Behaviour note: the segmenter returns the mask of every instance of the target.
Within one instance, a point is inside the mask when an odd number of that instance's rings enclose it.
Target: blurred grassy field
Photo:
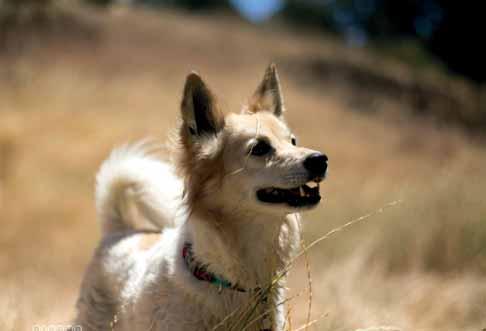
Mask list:
[[[398,76],[409,69],[356,49],[345,49],[337,41],[277,28],[258,28],[221,16],[192,16],[171,12],[126,11],[118,9],[102,14],[91,13],[90,19],[98,31],[95,37],[16,41],[14,51],[0,54],[0,316],[0,329],[5,330],[30,330],[33,324],[57,324],[71,319],[82,273],[99,238],[93,203],[94,175],[100,163],[113,146],[149,136],[163,141],[176,121],[184,75],[195,69],[204,76],[219,96],[226,111],[237,111],[256,86],[270,60],[281,64],[280,73],[288,108],[287,118],[301,144],[326,152],[330,159],[330,176],[322,187],[325,202],[304,218],[305,238],[308,242],[351,219],[377,209],[388,202],[401,199],[401,204],[331,237],[310,252],[313,290],[312,317],[327,313],[311,330],[349,330],[380,325],[394,325],[406,330],[480,330],[486,327],[486,163],[486,148],[459,129],[407,114],[414,113],[399,101],[374,95],[371,104],[361,105],[342,84],[324,83],[312,75],[293,71],[291,61],[318,57],[342,59],[370,59]],[[290,303],[293,325],[298,326],[305,321],[308,297],[305,293]],[[300,263],[293,271],[289,284],[293,294],[309,286],[304,265]]]

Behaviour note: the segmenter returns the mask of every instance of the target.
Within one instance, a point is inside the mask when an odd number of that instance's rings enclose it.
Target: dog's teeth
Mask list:
[[[304,190],[302,186],[299,187],[300,195],[302,197],[306,196],[305,195],[305,194]]]
[[[317,183],[314,181],[310,181],[305,184],[310,188],[314,188],[319,186],[319,183]]]

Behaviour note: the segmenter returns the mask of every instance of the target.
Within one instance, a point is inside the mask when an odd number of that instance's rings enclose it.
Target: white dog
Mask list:
[[[319,152],[296,146],[296,141],[283,119],[284,103],[275,66],[271,65],[266,72],[264,78],[242,113],[223,116],[211,91],[197,73],[190,73],[185,84],[182,103],[182,123],[179,129],[178,160],[172,163],[163,162],[148,154],[142,145],[118,149],[104,162],[97,176],[96,203],[102,226],[103,238],[86,273],[77,305],[78,313],[76,322],[85,331],[118,330],[123,331],[250,330],[284,330],[283,285],[286,267],[300,245],[299,212],[317,205],[321,199],[318,184],[326,175],[327,157]]]

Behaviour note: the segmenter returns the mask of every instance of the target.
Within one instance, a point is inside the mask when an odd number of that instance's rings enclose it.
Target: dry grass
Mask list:
[[[29,330],[33,324],[66,322],[71,317],[82,273],[99,237],[93,206],[93,180],[97,167],[113,146],[147,136],[163,139],[175,122],[184,77],[191,69],[197,69],[219,93],[227,111],[236,111],[254,88],[266,65],[272,60],[295,58],[305,59],[308,54],[339,57],[360,56],[334,42],[265,28],[258,29],[220,17],[188,17],[170,12],[157,15],[144,12],[126,13],[116,11],[109,15],[92,17],[101,23],[102,29],[96,43],[69,41],[25,45],[13,54],[0,57],[0,246],[0,325],[2,330]],[[309,266],[312,273],[312,319],[327,314],[308,330],[349,330],[376,325],[395,325],[407,330],[479,330],[486,327],[486,286],[482,277],[486,274],[486,150],[457,130],[403,115],[403,105],[393,101],[377,99],[375,105],[381,111],[371,114],[359,113],[337,89],[309,81],[304,85],[283,68],[281,74],[289,110],[287,116],[301,143],[326,152],[330,158],[330,177],[323,187],[325,202],[305,219],[306,238],[308,242],[351,219],[376,209],[391,200],[402,199],[402,204],[324,241],[309,252]],[[307,320],[308,295],[301,295],[292,302],[292,326],[296,329]],[[291,274],[292,295],[306,289],[309,277],[301,260]]]

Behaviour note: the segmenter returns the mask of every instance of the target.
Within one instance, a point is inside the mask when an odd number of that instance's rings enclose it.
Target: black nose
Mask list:
[[[304,160],[304,167],[310,172],[311,176],[316,177],[322,177],[325,175],[327,168],[327,163],[328,159],[326,155],[319,153],[314,153],[310,155]]]

